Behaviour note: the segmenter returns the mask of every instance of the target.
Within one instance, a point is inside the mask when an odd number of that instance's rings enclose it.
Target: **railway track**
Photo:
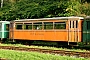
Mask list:
[[[89,58],[90,56],[90,52],[79,52],[71,51],[59,50],[53,50],[47,49],[35,48],[30,48],[20,47],[8,46],[0,46],[0,49],[4,49],[13,50],[26,51],[33,51],[43,53],[47,53],[57,55],[64,56],[64,55],[76,57],[80,57]]]

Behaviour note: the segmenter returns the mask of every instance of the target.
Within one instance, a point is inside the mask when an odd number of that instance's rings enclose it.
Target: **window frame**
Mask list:
[[[89,24],[88,24],[90,21],[86,21],[87,23],[87,30],[90,30],[89,26],[88,28]]]
[[[5,24],[6,26],[6,31],[9,31],[9,24]]]
[[[53,22],[43,22],[43,25],[44,25],[43,29],[44,28],[44,30],[53,30],[54,29],[54,25]],[[52,23],[52,25],[50,25],[50,23]],[[45,27],[45,25],[48,25]],[[47,23],[49,23],[49,24],[47,24]],[[48,28],[49,26],[50,28]],[[46,24],[45,23],[46,23]],[[51,27],[52,26],[52,27]]]
[[[24,30],[32,30],[32,23],[24,23],[24,24],[23,27],[24,25]],[[28,25],[28,29],[27,27]]]
[[[41,22],[33,22],[32,27],[33,25],[33,30],[42,30],[43,28],[43,23]]]
[[[15,29],[18,30],[23,30],[23,26],[23,23],[15,23]],[[17,28],[18,25],[21,25],[22,27],[20,28],[21,27]]]
[[[70,27],[68,28],[78,28],[78,20],[70,20]],[[75,21],[76,21],[76,22],[75,23]]]
[[[66,21],[61,21],[63,22],[58,21],[60,22],[54,22],[54,26],[54,30],[65,30],[66,28]],[[58,26],[59,28],[58,28],[57,29],[55,24],[59,24],[60,25]],[[61,24],[62,25],[63,23],[64,27],[65,28],[59,27]]]

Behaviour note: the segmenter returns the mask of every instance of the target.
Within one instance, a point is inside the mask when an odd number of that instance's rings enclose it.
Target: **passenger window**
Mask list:
[[[24,29],[22,28],[23,24],[16,24],[16,29]]]
[[[9,24],[6,24],[6,30],[9,30]]]
[[[53,22],[44,22],[44,29],[53,29]]]
[[[90,21],[87,21],[87,30],[90,30]]]
[[[32,28],[32,23],[25,23],[24,25],[24,29],[27,30],[31,30]]]
[[[33,29],[36,30],[42,30],[42,22],[38,22],[40,23],[33,23]]]
[[[55,22],[54,25],[54,29],[66,29],[66,23],[64,22]]]

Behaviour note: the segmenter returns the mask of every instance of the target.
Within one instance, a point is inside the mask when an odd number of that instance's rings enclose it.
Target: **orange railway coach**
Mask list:
[[[24,19],[11,21],[10,26],[10,30],[9,37],[10,39],[23,40],[37,40],[50,41],[54,41],[65,42],[69,42],[67,43],[72,42],[72,43],[75,42],[81,42],[82,40],[82,32],[81,34],[82,30],[82,24],[83,18],[81,17],[55,17],[53,18],[47,18],[33,19]]]

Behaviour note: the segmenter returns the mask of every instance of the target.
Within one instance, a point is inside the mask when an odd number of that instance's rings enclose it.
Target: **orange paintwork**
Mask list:
[[[82,39],[81,38],[82,37],[82,34],[81,31],[82,31],[82,20],[81,20],[78,22],[78,28],[76,28],[77,30],[76,32],[74,31],[75,29],[74,28],[73,29],[69,28],[69,26],[68,25],[70,21],[69,20],[68,21],[67,20],[51,20],[49,21],[49,20],[48,21],[46,20],[46,21],[43,21],[43,22],[50,22],[50,21],[52,22],[53,21],[53,22],[56,22],[56,21],[58,22],[58,21],[66,21],[66,29],[63,30],[16,30],[15,27],[13,26],[14,29],[10,29],[10,34],[9,34],[9,37],[10,39],[21,39],[21,40],[45,40],[45,41],[64,41],[64,42],[81,42]],[[15,22],[15,23],[22,23],[22,22]],[[29,21],[26,21],[26,23],[29,23]],[[37,21],[31,21],[31,22],[37,22]],[[70,29],[70,31],[68,29]],[[40,22],[40,21],[39,21]],[[41,21],[42,22],[42,21]],[[24,23],[24,22],[23,23]]]
[[[14,31],[13,35],[14,33],[14,39],[20,39],[33,40],[45,40],[49,41],[47,40],[52,41],[61,41],[59,40],[64,41],[68,41],[68,35],[67,37],[68,33],[65,31],[61,32],[63,31],[53,31],[55,30],[51,31],[47,30],[49,31]],[[10,35],[10,37],[11,37],[11,36]]]

